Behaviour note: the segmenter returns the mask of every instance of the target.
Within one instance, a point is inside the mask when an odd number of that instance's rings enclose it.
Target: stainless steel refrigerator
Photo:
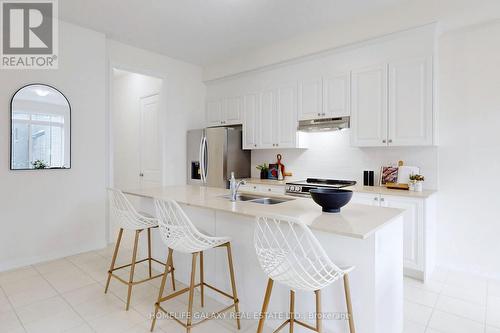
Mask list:
[[[227,188],[231,172],[234,172],[236,178],[249,178],[251,172],[250,168],[251,164],[250,150],[242,150],[242,132],[241,127],[216,127],[197,130],[190,130],[187,134],[187,173],[188,184],[204,185],[214,187]]]

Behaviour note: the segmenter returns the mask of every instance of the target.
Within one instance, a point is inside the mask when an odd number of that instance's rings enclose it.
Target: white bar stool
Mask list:
[[[236,319],[238,329],[240,329],[239,309],[231,250],[230,238],[226,237],[211,237],[199,232],[177,202],[171,200],[165,201],[155,200],[156,214],[159,220],[159,228],[162,239],[168,248],[168,257],[167,266],[172,263],[173,251],[177,251],[192,254],[192,264],[190,282],[190,286],[164,297],[163,294],[166,280],[169,270],[165,269],[157,301],[155,304],[155,313],[150,330],[154,330],[159,309],[163,312],[170,318],[175,320],[185,328],[187,333],[191,333],[191,328],[217,316],[233,308],[235,309]],[[204,282],[203,267],[203,251],[219,247],[226,247],[228,259],[232,291],[231,295]],[[194,288],[200,287],[201,297],[201,306],[204,307],[204,287],[207,287],[233,300],[233,303],[213,315],[203,319],[195,323],[192,322],[192,317]],[[189,291],[188,311],[186,324],[173,316],[161,306],[161,303],[180,295]],[[200,282],[195,284],[196,267],[196,263],[198,254],[200,257]]]
[[[175,282],[173,264],[171,260],[168,266],[159,260],[152,258],[151,249],[151,228],[158,228],[158,220],[148,214],[137,212],[133,206],[123,193],[123,192],[117,189],[108,189],[108,191],[112,213],[117,217],[120,228],[111,263],[105,288],[105,293],[107,293],[109,286],[112,277],[125,284],[128,285],[128,293],[127,297],[126,310],[129,309],[132,290],[132,286],[163,276],[163,274],[152,275],[152,260],[166,267],[166,271],[171,273],[173,290],[175,290]],[[124,229],[135,231],[135,239],[131,263],[117,267],[115,265]],[[148,244],[148,257],[141,260],[137,260],[137,255],[139,235],[143,230],[147,230]],[[134,273],[136,264],[140,263],[148,260],[149,268],[149,278],[138,281],[134,281]],[[130,267],[130,273],[128,282],[112,272],[115,271],[126,267]]]
[[[348,314],[350,333],[355,333],[348,275],[354,268],[341,269],[333,263],[309,228],[299,220],[288,217],[272,216],[261,216],[256,218],[256,227],[254,235],[254,244],[260,265],[269,278],[258,326],[257,333],[262,333],[264,326],[265,318],[269,303],[274,281],[284,284],[290,288],[290,309],[289,318],[273,332],[277,332],[288,324],[290,333],[293,333],[294,325],[297,324],[316,332],[322,332],[321,303],[321,290],[341,278],[344,280],[345,295]],[[315,327],[296,319],[294,314],[295,296],[295,290],[315,291],[316,299],[316,323]]]

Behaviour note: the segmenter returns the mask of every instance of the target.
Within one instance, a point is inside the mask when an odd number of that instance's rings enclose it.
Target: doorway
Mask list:
[[[121,189],[141,189],[161,186],[163,182],[163,147],[161,139],[162,110],[166,110],[162,105],[162,90],[165,79],[113,67],[110,74],[110,121],[109,134],[109,187]],[[114,216],[110,216],[107,231],[107,237],[109,241],[113,241],[118,229]],[[140,199],[130,197],[133,204],[137,207]],[[133,244],[130,240],[131,235],[125,234],[126,244]]]
[[[160,137],[160,96],[163,80],[155,77],[114,68],[111,87],[112,159],[112,186],[121,189],[132,189],[156,187],[162,185],[162,151]]]

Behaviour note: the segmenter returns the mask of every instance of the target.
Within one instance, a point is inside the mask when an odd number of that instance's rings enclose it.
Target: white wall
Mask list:
[[[500,84],[500,20],[444,34],[440,40],[440,114],[439,179],[440,183],[439,200],[438,249],[439,263],[451,267],[493,276],[500,277],[500,220],[499,216],[500,198],[499,192],[500,182]]]
[[[111,116],[113,128],[113,182],[115,187],[124,189],[139,188],[140,186],[140,124],[141,115],[140,110],[140,98],[160,93],[162,89],[162,80],[154,77],[133,73],[126,72],[123,74],[113,76],[112,89],[110,93],[111,103]]]
[[[2,106],[0,116],[0,181],[0,221],[2,222],[0,236],[0,271],[10,268],[59,257],[105,246],[105,148],[104,144],[105,136],[105,39],[103,34],[62,22],[59,28],[59,70],[0,70],[0,105]],[[11,96],[19,87],[30,83],[46,83],[54,86],[62,91],[71,103],[72,113],[72,168],[67,170],[9,171],[9,135],[10,131],[9,104]]]
[[[259,171],[254,166],[264,163],[276,163],[276,156],[279,152],[283,158],[282,162],[285,166],[287,171],[293,172],[293,179],[304,179],[310,177],[337,179],[356,180],[359,184],[363,184],[363,170],[374,170],[376,183],[379,179],[379,173],[381,165],[397,165],[398,160],[403,160],[406,165],[419,166],[422,174],[426,176],[425,189],[437,189],[437,147],[407,147],[373,148],[359,148],[350,146],[350,130],[333,132],[311,133],[306,134],[309,148],[305,150],[290,149],[274,150],[252,150],[252,177],[259,177]]]

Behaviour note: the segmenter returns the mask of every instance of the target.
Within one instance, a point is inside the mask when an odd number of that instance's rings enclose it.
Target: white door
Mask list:
[[[350,105],[350,73],[343,73],[341,74],[325,77],[323,83],[323,108],[324,116],[329,117],[339,117],[348,116],[351,114]]]
[[[243,98],[243,116],[244,120],[243,125],[243,149],[253,149],[258,148],[258,125],[257,121],[259,114],[258,115],[259,99],[259,93],[253,93],[251,94],[246,94]]]
[[[221,102],[219,101],[208,101],[206,106],[206,110],[207,126],[218,126],[222,124],[222,111]]]
[[[277,140],[275,140],[276,147],[287,148],[295,148],[296,146],[297,116],[297,91],[296,84],[292,86],[284,86],[279,88],[277,95],[278,100],[277,105],[277,111],[278,117],[277,121],[274,125],[274,133],[277,133]]]
[[[388,141],[389,145],[396,145],[400,146],[413,145],[432,145],[433,123],[432,96],[432,62],[431,58],[415,58],[392,63],[389,64],[389,122]]]
[[[316,78],[318,79],[303,80],[299,82],[298,101],[298,120],[307,120],[320,118],[323,116],[322,93],[322,87],[323,83],[321,78]]]
[[[157,93],[156,95],[140,98],[140,144],[139,148],[140,162],[140,184],[142,188],[158,186],[161,184],[161,153],[160,149],[159,122],[159,97]]]
[[[222,113],[224,124],[228,124],[232,125],[237,124],[241,124],[241,117],[242,101],[242,97],[236,96],[238,97],[231,97],[226,99],[224,105],[224,109]]]
[[[387,65],[384,64],[352,71],[352,83],[351,92],[352,96],[351,107],[351,115],[352,127],[351,132],[353,146],[387,146]]]
[[[401,197],[387,196],[385,195],[380,198],[382,207],[389,207],[402,209],[404,210],[403,217],[404,223],[403,230],[403,243],[404,267],[419,270],[423,269],[424,251],[423,236],[424,238],[423,228],[423,204],[422,200],[418,200]]]
[[[260,126],[260,143],[262,148],[271,148],[275,146],[274,133],[276,121],[277,114],[276,109],[276,94],[274,90],[268,90],[262,92],[261,97],[261,102],[259,122]]]

